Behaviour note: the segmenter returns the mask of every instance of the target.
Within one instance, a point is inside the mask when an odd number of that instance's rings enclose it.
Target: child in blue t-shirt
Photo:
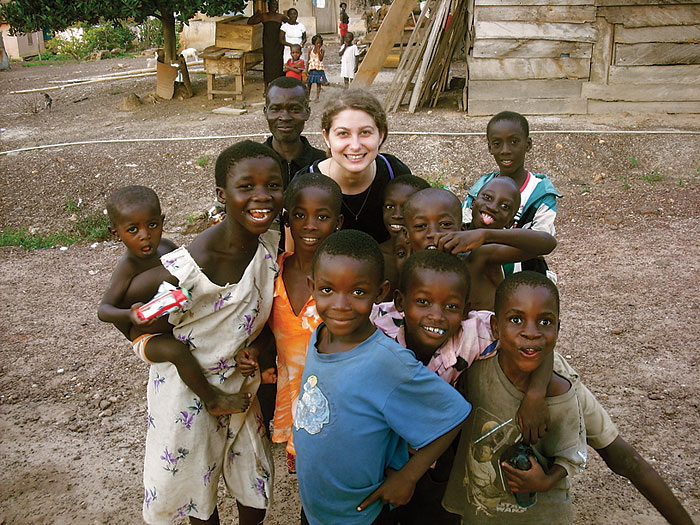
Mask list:
[[[302,523],[319,524],[360,524],[381,523],[390,521],[387,503],[396,506],[409,502],[416,483],[438,457],[446,450],[469,413],[471,407],[456,390],[416,360],[414,354],[376,329],[370,320],[373,304],[385,294],[388,284],[383,278],[383,258],[377,243],[367,234],[352,229],[330,235],[316,251],[309,282],[319,315],[323,322],[311,337],[294,424],[294,440],[297,453],[297,470],[302,506]],[[409,446],[417,451],[409,460]]]

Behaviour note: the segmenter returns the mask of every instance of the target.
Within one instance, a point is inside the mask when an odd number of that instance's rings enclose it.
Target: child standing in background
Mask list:
[[[325,51],[323,48],[323,38],[320,34],[316,34],[312,39],[313,48],[309,51],[308,72],[308,83],[309,95],[310,97],[312,84],[317,84],[316,96],[316,100],[318,100],[320,96],[321,86],[327,84],[328,82],[325,74],[323,62]]]
[[[107,210],[112,224],[109,228],[110,233],[123,242],[128,251],[115,269],[108,287],[98,308],[98,317],[103,321],[112,323],[131,341],[134,352],[147,364],[169,362],[175,366],[180,378],[204,404],[209,414],[218,415],[246,411],[251,396],[239,393],[227,394],[209,383],[187,345],[172,336],[172,327],[165,318],[144,321],[135,313],[142,302],[131,304],[124,301],[125,295],[134,276],[152,268],[160,266],[160,257],[178,248],[171,240],[161,238],[164,220],[159,200],[154,191],[143,186],[128,186],[112,192],[107,201]]]
[[[285,64],[284,68],[287,77],[292,77],[301,80],[305,67],[304,61],[301,57],[302,51],[301,45],[296,44],[291,45],[291,57]]]
[[[287,442],[287,465],[289,473],[296,473],[295,450],[292,438],[293,412],[299,394],[309,341],[313,332],[321,321],[306,278],[311,274],[312,261],[317,248],[330,234],[338,230],[342,224],[341,206],[342,196],[340,188],[336,182],[322,174],[302,174],[294,178],[285,192],[283,222],[289,227],[294,244],[294,252],[283,252],[277,259],[281,271],[275,282],[274,300],[268,324],[274,336],[277,349],[277,390],[273,426],[272,441],[278,443]]]
[[[521,194],[520,205],[515,215],[512,227],[532,229],[555,235],[556,199],[561,197],[546,175],[529,172],[524,166],[526,155],[532,147],[532,141],[529,135],[529,124],[525,117],[515,112],[505,111],[494,116],[487,125],[488,150],[493,156],[500,170],[482,176],[471,188],[463,205],[463,222],[467,223],[471,222],[471,204],[485,184],[495,177],[504,176],[513,179]],[[547,274],[548,269],[544,259],[540,257],[504,266],[506,273],[528,269]],[[556,281],[556,274],[549,272],[548,276]]]
[[[403,505],[410,499],[417,481],[450,444],[471,409],[460,394],[417,361],[413,354],[375,328],[370,320],[373,303],[386,293],[387,283],[383,279],[383,258],[377,243],[367,234],[354,230],[345,230],[330,235],[316,251],[309,281],[318,312],[323,321],[311,337],[294,422],[294,440],[298,456],[297,467],[302,510],[302,524],[352,524],[391,523],[388,504]],[[409,460],[408,444],[418,450]]]
[[[394,291],[398,285],[399,272],[397,262],[397,254],[405,247],[402,243],[406,240],[404,226],[403,213],[402,209],[405,202],[413,193],[430,187],[429,183],[422,178],[412,175],[404,174],[390,180],[387,184],[384,192],[383,213],[383,223],[389,233],[390,238],[379,245],[385,260],[385,278],[390,282],[390,288],[385,300],[390,301],[393,297]]]
[[[347,9],[347,5],[345,2],[341,2],[339,6],[340,8],[339,25],[339,29],[341,40],[342,42],[348,30],[349,18],[346,11]]]
[[[354,36],[353,32],[347,32],[343,38],[343,43],[340,48],[339,55],[341,58],[341,75],[344,81],[344,86],[346,89],[354,78],[357,67],[357,58],[361,53],[357,45],[353,44]]]

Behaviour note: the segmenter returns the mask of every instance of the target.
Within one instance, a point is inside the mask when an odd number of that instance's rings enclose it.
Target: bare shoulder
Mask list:
[[[174,242],[169,239],[162,238],[158,247],[158,255],[161,256],[166,254],[178,248],[178,247]]]
[[[144,271],[132,258],[125,254],[118,262],[112,274],[112,282],[113,284],[119,281],[124,281],[128,283],[134,276]]]
[[[566,379],[555,372],[552,373],[552,378],[548,386],[547,397],[553,397],[565,394],[569,391],[571,387],[571,383]]]
[[[204,266],[208,260],[210,260],[217,245],[221,244],[222,233],[218,231],[223,229],[221,222],[215,225],[206,229],[196,237],[188,247],[190,254],[200,267]]]

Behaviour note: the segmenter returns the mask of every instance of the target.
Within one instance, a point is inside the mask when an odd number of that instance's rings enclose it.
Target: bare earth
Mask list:
[[[559,246],[549,260],[559,276],[562,296],[562,329],[558,350],[568,358],[613,417],[620,431],[660,472],[695,519],[700,520],[700,361],[698,354],[700,306],[697,278],[700,270],[700,135],[578,133],[533,134],[535,145],[527,163],[532,170],[548,173],[563,196],[557,221]],[[0,248],[0,325],[4,342],[0,349],[0,523],[139,523],[142,493],[141,474],[145,431],[145,366],[135,358],[123,337],[113,328],[97,321],[96,306],[123,247],[110,243],[31,251],[18,248]],[[237,139],[211,139],[174,142],[111,143],[71,146],[0,155],[0,229],[30,227],[46,233],[73,227],[68,203],[82,198],[80,211],[102,212],[106,194],[119,186],[138,183],[154,187],[163,202],[169,237],[186,245],[193,237],[191,221],[214,202],[213,161],[220,150]],[[145,67],[145,59],[117,59],[93,63],[27,68],[14,64],[11,71],[0,73],[0,150],[85,140],[172,137],[201,137],[268,132],[261,110],[261,72],[249,72],[246,94],[249,113],[236,117],[213,114],[210,110],[233,102],[207,99],[204,78],[193,75],[196,93],[193,99],[144,104],[128,112],[118,109],[127,94],[147,95],[155,90],[155,78],[125,80],[52,91],[54,109],[33,114],[27,110],[41,95],[8,95],[11,90],[48,86],[51,80],[78,78],[114,71],[123,64],[125,70]],[[383,149],[397,155],[419,175],[441,180],[462,197],[477,177],[495,167],[482,136],[423,136],[415,132],[476,132],[485,130],[486,118],[469,118],[456,110],[456,97],[448,97],[435,110],[390,115],[390,130],[409,133],[390,137]],[[573,497],[577,523],[656,524],[664,521],[627,481],[611,473],[591,449],[589,468],[574,480]],[[620,116],[531,118],[532,130],[700,130],[700,117],[667,115]],[[276,447],[277,471],[274,503],[266,523],[298,523],[299,507],[296,483],[283,466],[283,448]],[[329,46],[327,67],[332,82],[339,82],[336,47]],[[221,491],[223,522],[235,521],[235,503]],[[308,132],[319,132],[320,103],[313,103]],[[390,80],[390,73],[381,74],[373,90],[382,97]],[[203,168],[196,163],[202,154],[210,161]],[[311,142],[320,145],[320,136],[310,134]]]

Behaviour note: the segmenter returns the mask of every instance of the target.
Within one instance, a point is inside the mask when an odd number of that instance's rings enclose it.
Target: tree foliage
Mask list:
[[[42,1],[32,0],[12,0],[8,3],[0,4],[0,20],[5,20],[10,26],[12,32],[31,32],[45,29],[60,31],[81,22],[95,24],[102,20],[132,20],[137,23],[141,23],[151,16],[159,19],[163,26],[164,44],[167,60],[173,61],[175,49],[175,20],[185,23],[199,11],[211,16],[220,16],[229,11],[239,12],[243,10],[247,0],[46,0]]]

